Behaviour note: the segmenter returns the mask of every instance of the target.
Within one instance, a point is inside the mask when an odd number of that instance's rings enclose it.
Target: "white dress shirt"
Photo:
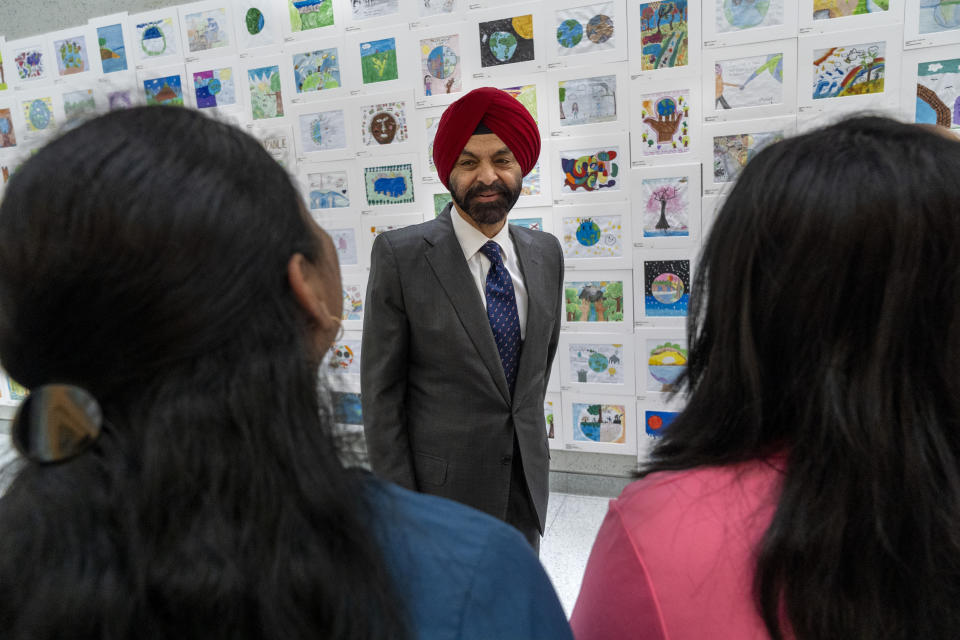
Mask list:
[[[520,268],[517,253],[509,233],[508,224],[504,224],[503,228],[492,238],[489,238],[462,218],[455,206],[451,206],[450,213],[455,234],[463,251],[468,267],[477,287],[485,308],[487,304],[485,290],[487,274],[491,264],[488,258],[479,249],[491,239],[499,245],[502,258],[513,282],[522,341],[525,337],[528,299],[527,292]]]

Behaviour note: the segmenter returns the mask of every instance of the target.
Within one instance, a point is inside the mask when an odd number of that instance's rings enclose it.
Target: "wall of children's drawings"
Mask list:
[[[744,165],[765,145],[862,108],[960,131],[960,5],[954,0],[559,0],[530,2],[441,0],[209,0],[146,13],[100,17],[63,31],[5,42],[0,47],[0,169],[5,182],[22,158],[51,134],[89,115],[136,104],[189,106],[249,130],[296,179],[309,210],[334,239],[343,269],[345,335],[328,358],[339,423],[356,427],[361,422],[359,372],[365,287],[371,243],[378,233],[430,219],[451,199],[437,179],[431,151],[439,118],[447,104],[476,86],[496,86],[513,94],[537,119],[544,142],[539,164],[527,178],[510,222],[556,234],[566,258],[564,329],[544,409],[552,448],[644,456],[684,400],[668,397],[688,357],[684,325],[698,251],[724,193]],[[13,404],[25,391],[4,379],[0,385],[0,403]]]

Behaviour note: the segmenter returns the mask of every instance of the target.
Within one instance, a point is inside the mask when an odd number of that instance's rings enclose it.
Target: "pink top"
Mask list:
[[[657,473],[632,483],[612,503],[594,544],[571,621],[576,640],[615,640],[620,638],[662,640],[717,638],[748,640],[769,638],[756,610],[752,590],[756,547],[773,517],[783,466],[782,458],[772,462],[755,461],[727,467],[708,467],[687,471]]]

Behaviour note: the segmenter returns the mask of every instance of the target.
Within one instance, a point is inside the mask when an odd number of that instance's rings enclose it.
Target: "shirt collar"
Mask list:
[[[509,224],[504,224],[501,229],[493,238],[489,238],[470,224],[460,215],[455,206],[451,206],[450,213],[455,235],[460,245],[466,260],[470,260],[488,241],[493,240],[500,246],[502,253],[510,252],[511,242],[509,232]]]

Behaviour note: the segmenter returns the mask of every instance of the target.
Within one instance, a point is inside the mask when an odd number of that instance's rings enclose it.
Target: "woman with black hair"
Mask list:
[[[14,420],[14,439],[23,456],[0,506],[0,634],[6,640],[158,638],[162,639],[565,638],[571,632],[540,564],[520,535],[500,522],[452,502],[404,491],[342,466],[334,439],[330,409],[317,395],[317,368],[340,327],[342,292],[332,240],[310,220],[290,179],[254,139],[186,109],[152,107],[112,113],[78,127],[43,148],[12,177],[0,209],[0,358],[11,376],[33,390]]]
[[[960,628],[960,214],[960,144],[947,135],[877,117],[859,117],[770,146],[750,162],[727,198],[707,239],[696,276],[688,328],[691,348],[683,385],[690,395],[687,406],[671,424],[638,479],[612,504],[592,551],[572,621],[577,640],[628,638],[794,638],[800,640],[954,639]]]

